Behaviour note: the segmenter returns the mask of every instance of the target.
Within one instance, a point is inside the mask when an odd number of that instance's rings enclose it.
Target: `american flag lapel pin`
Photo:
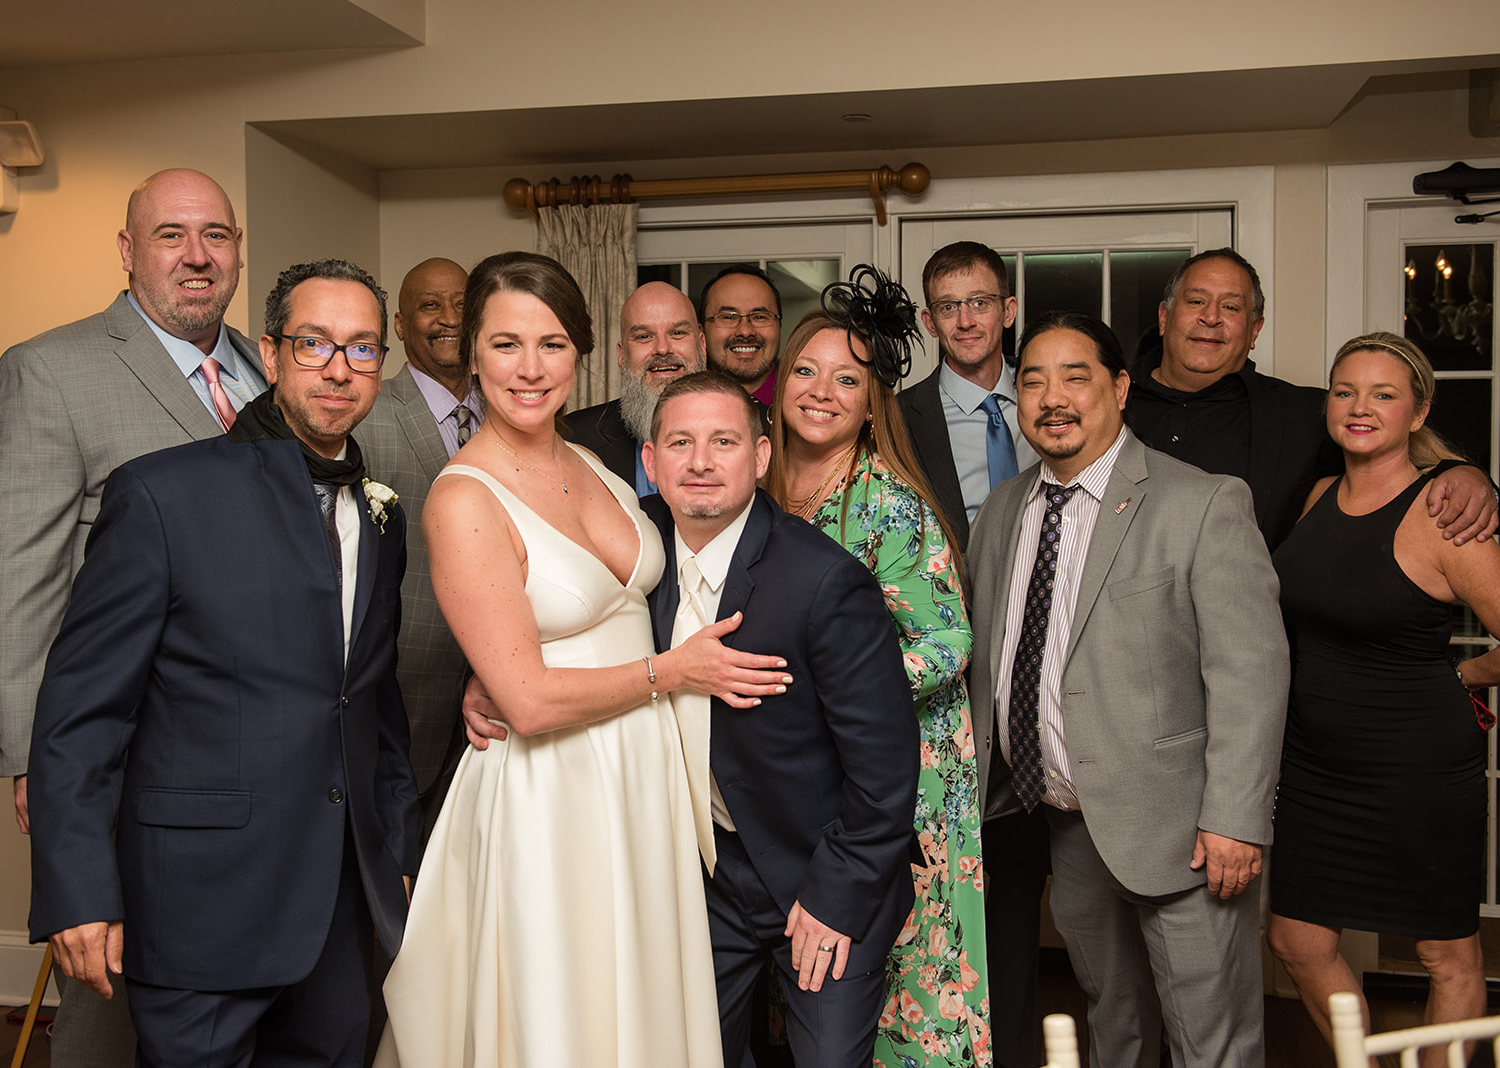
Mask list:
[[[1117,515],[1122,514],[1123,512],[1131,502],[1131,498],[1126,498],[1117,505],[1114,510]]]

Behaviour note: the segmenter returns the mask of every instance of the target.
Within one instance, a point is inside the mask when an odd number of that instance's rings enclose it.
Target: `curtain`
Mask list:
[[[599,404],[618,396],[620,380],[615,348],[620,340],[619,311],[625,299],[636,287],[636,232],[639,206],[633,203],[591,206],[564,205],[541,210],[538,222],[538,252],[556,258],[576,279],[587,301],[593,324],[595,344],[592,354],[581,362],[568,410]]]

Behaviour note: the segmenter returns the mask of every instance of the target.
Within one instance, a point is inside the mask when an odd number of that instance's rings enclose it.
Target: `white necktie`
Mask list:
[[[696,834],[703,860],[711,876],[717,861],[714,841],[714,809],[722,804],[712,783],[710,768],[711,701],[708,696],[686,690],[679,690],[672,695],[672,707],[677,718],[684,752]],[[676,647],[707,624],[701,597],[703,581],[695,556],[686,556],[679,565],[679,602],[670,643]]]

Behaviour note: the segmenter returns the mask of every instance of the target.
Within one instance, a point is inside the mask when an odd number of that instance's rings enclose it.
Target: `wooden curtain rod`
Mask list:
[[[528,210],[536,217],[542,208],[568,204],[591,206],[603,203],[628,203],[638,200],[671,197],[693,197],[819,191],[845,189],[868,189],[880,226],[887,222],[885,193],[893,187],[909,195],[918,195],[927,189],[932,175],[925,165],[913,162],[896,171],[886,166],[873,170],[635,181],[627,174],[617,174],[608,183],[598,175],[571,178],[567,183],[555,178],[535,185],[519,177],[506,182],[503,195],[506,203],[516,210]]]

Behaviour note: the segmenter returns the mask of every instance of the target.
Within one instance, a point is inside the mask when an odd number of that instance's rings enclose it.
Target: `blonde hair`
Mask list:
[[[855,465],[863,455],[872,454],[880,458],[895,477],[906,484],[935,516],[948,545],[956,572],[962,576],[961,552],[954,533],[937,505],[934,494],[917,461],[895,391],[871,372],[866,376],[871,418],[862,423],[856,440]],[[765,482],[766,488],[781,507],[789,509],[789,484],[786,455],[787,429],[783,420],[784,397],[793,361],[815,336],[825,330],[837,331],[869,344],[862,335],[839,324],[824,311],[814,310],[805,315],[792,330],[783,349],[772,411],[772,455]],[[840,540],[843,536],[849,497],[846,493],[841,503]],[[925,540],[925,514],[918,535]]]
[[[1430,406],[1436,390],[1436,377],[1429,360],[1413,342],[1402,336],[1386,331],[1376,331],[1347,340],[1337,351],[1330,372],[1330,387],[1341,361],[1354,353],[1364,351],[1384,352],[1394,356],[1405,364],[1410,374],[1413,399],[1418,410]],[[1408,445],[1409,460],[1420,469],[1429,468],[1444,460],[1464,460],[1461,455],[1424,421],[1424,425],[1411,433]]]

